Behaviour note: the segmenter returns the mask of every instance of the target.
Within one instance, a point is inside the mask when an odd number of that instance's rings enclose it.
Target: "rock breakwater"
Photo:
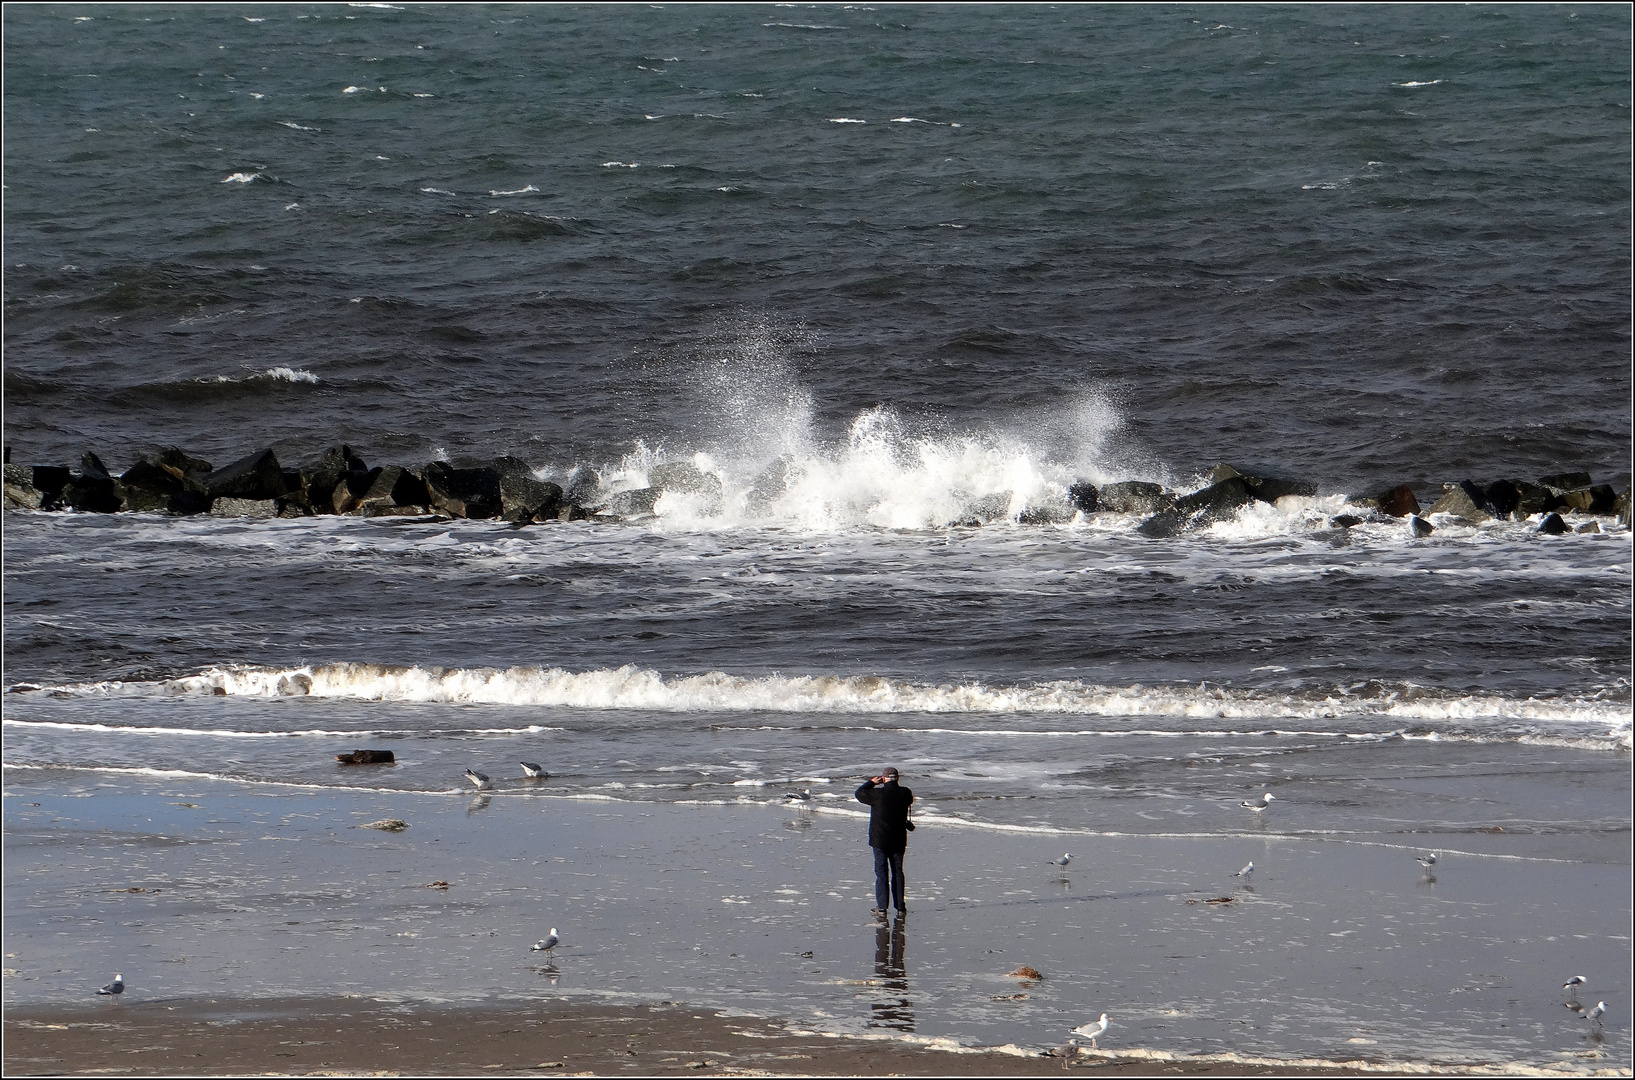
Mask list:
[[[520,458],[371,467],[353,447],[342,443],[302,467],[285,467],[271,448],[257,451],[220,467],[174,446],[160,447],[116,475],[95,452],[85,451],[78,466],[13,464],[6,450],[3,503],[6,509],[95,513],[136,512],[240,518],[298,518],[319,515],[505,520],[519,526],[584,521],[637,522],[663,516],[666,498],[698,518],[731,512],[749,519],[772,517],[775,503],[798,477],[799,464],[781,459],[744,491],[735,492],[722,476],[691,462],[656,463],[638,475],[606,480],[595,470],[578,466],[558,484]],[[1401,483],[1367,496],[1320,497],[1316,483],[1271,476],[1222,463],[1202,475],[1203,486],[1183,492],[1138,479],[1095,485],[1086,479],[1022,497],[1014,491],[972,492],[959,511],[927,527],[1059,524],[1107,515],[1140,516],[1136,532],[1151,538],[1173,537],[1234,519],[1251,504],[1264,503],[1289,512],[1312,510],[1323,527],[1346,529],[1370,520],[1405,519],[1414,536],[1429,535],[1439,523],[1479,524],[1497,519],[1534,522],[1548,535],[1601,530],[1597,519],[1610,518],[1631,527],[1631,491],[1618,492],[1581,471],[1529,479],[1457,480],[1428,491]]]

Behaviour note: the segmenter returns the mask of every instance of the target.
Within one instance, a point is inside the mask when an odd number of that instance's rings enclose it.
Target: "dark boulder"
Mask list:
[[[112,479],[112,475],[97,455],[93,452],[87,451],[82,456],[81,463],[82,477],[88,479],[107,480]]]
[[[1409,516],[1408,523],[1411,533],[1415,537],[1424,537],[1432,534],[1435,530],[1431,523],[1416,514]]]
[[[590,512],[584,507],[567,502],[564,502],[559,506],[555,520],[562,523],[578,521],[585,521],[590,519]]]
[[[380,750],[355,750],[351,752],[336,755],[336,760],[342,765],[373,764],[395,764],[395,756],[392,751]]]
[[[1018,513],[1017,524],[1028,525],[1065,524],[1072,521],[1077,511],[1073,505],[1065,503],[1047,503],[1027,506]]]
[[[361,456],[357,455],[349,445],[342,444],[327,449],[311,470],[315,472],[328,472],[339,474],[368,472],[369,468]]]
[[[1519,482],[1501,479],[1488,484],[1482,489],[1490,514],[1499,518],[1507,518],[1516,510],[1521,501],[1522,491]]]
[[[1598,515],[1613,513],[1617,496],[1615,490],[1609,485],[1603,484],[1565,492],[1561,497],[1566,506],[1571,509]]]
[[[170,471],[179,478],[204,475],[214,471],[211,463],[203,459],[197,458],[174,446],[163,446],[153,457],[154,463]]]
[[[42,494],[42,509],[55,509],[63,503],[63,492],[73,477],[69,468],[61,466],[31,466],[30,470],[32,475],[32,486]]]
[[[368,472],[350,472],[340,476],[331,490],[328,508],[324,511],[340,515],[350,514],[357,511],[364,497],[371,489],[382,470],[378,469]]]
[[[1374,500],[1380,512],[1395,517],[1406,517],[1419,514],[1421,508],[1410,485],[1402,484],[1380,494]]]
[[[72,477],[63,489],[62,500],[78,512],[115,513],[125,509],[124,487],[110,473],[97,455],[88,451],[82,457],[82,472]]]
[[[1355,515],[1343,514],[1334,516],[1331,520],[1333,525],[1338,528],[1349,529],[1364,522],[1364,519]]]
[[[601,477],[596,470],[587,466],[577,466],[569,475],[563,496],[564,502],[579,506],[588,506],[597,505],[600,501],[599,496],[602,486]]]
[[[1125,481],[1102,486],[1098,493],[1098,509],[1118,513],[1151,513],[1166,509],[1174,503],[1174,496],[1156,484],[1138,481]]]
[[[1428,510],[1430,514],[1443,513],[1457,517],[1467,522],[1476,523],[1491,520],[1492,516],[1488,509],[1487,499],[1481,488],[1466,479],[1455,484],[1445,485],[1445,494]]]
[[[1622,525],[1627,529],[1632,527],[1632,489],[1626,485],[1626,490],[1616,499],[1613,511]]]
[[[1602,530],[1598,521],[1591,521],[1579,524],[1573,532],[1580,534],[1600,534]]]
[[[281,498],[286,490],[283,472],[272,449],[268,449],[249,455],[199,478],[205,492],[212,500],[224,497],[255,501]]]
[[[1518,520],[1524,520],[1536,514],[1541,514],[1564,508],[1566,504],[1561,494],[1551,487],[1522,481],[1514,481],[1517,492],[1517,504],[1512,510],[1512,516]]]
[[[277,499],[251,500],[228,496],[214,499],[211,504],[209,512],[212,517],[266,519],[274,518],[280,516],[280,505]]]
[[[198,478],[203,473],[198,467],[188,471],[164,462],[167,456],[172,460],[180,459],[204,466],[209,464],[189,457],[174,448],[166,448],[152,458],[141,458],[118,479],[124,490],[125,509],[129,511],[166,512],[181,514],[199,514],[210,509],[210,500]]]
[[[1540,524],[1537,531],[1551,536],[1562,535],[1568,532],[1569,528],[1560,515],[1552,512],[1545,515]]]
[[[950,524],[969,527],[981,526],[1002,520],[1008,520],[1012,492],[1006,491],[986,495],[973,500],[964,506]]]
[[[798,476],[798,467],[793,457],[781,456],[762,469],[752,482],[744,498],[744,510],[752,516],[763,517],[771,514],[774,502],[787,492],[791,481]]]
[[[1241,470],[1224,463],[1220,463],[1213,467],[1208,475],[1212,486],[1233,478],[1238,478],[1244,481],[1255,498],[1268,503],[1275,503],[1278,498],[1289,495],[1315,497],[1318,491],[1317,485],[1307,482],[1263,476],[1253,472]]]
[[[1549,475],[1539,478],[1538,483],[1544,486],[1554,488],[1561,492],[1590,487],[1592,482],[1590,473],[1582,471]]]
[[[526,462],[514,457],[502,457],[494,460],[493,467],[500,477],[500,516],[509,521],[526,522],[548,519],[554,515],[562,500],[563,493],[560,486],[552,482],[538,480]]]
[[[723,488],[720,480],[714,475],[705,473],[689,462],[679,462],[652,467],[648,472],[649,485],[665,493],[675,492],[695,497],[699,508],[705,514],[715,514],[720,512],[723,496]]]
[[[433,462],[424,467],[423,476],[427,489],[429,504],[456,517],[479,519],[493,518],[499,514],[501,507],[500,476],[493,468],[477,468],[457,469],[443,462]]]
[[[1202,528],[1234,516],[1240,508],[1254,501],[1256,497],[1243,477],[1234,476],[1177,499],[1172,507],[1155,515],[1135,530],[1142,535],[1150,537],[1169,537],[1181,532]]]
[[[661,493],[659,489],[651,487],[642,488],[614,493],[608,500],[604,508],[604,512],[621,517],[636,517],[653,514],[654,504]]]
[[[40,509],[44,502],[44,494],[33,485],[33,472],[31,468],[6,462],[4,466],[4,505],[6,509]]]
[[[386,466],[367,473],[369,481],[359,497],[357,511],[366,516],[389,516],[388,511],[409,508],[421,513],[430,501],[425,481],[403,466]]]
[[[1068,490],[1068,497],[1071,504],[1074,508],[1087,514],[1096,512],[1098,507],[1099,495],[1097,488],[1088,482],[1080,481],[1073,484]]]

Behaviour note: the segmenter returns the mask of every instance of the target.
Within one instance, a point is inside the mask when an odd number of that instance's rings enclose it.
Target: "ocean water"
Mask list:
[[[73,464],[89,448],[116,469],[171,443],[221,464],[268,445],[290,466],[345,441],[373,465],[520,455],[543,477],[611,493],[641,487],[656,464],[689,461],[723,481],[720,506],[667,494],[645,522],[550,525],[322,517],[285,521],[6,512],[4,751],[9,845],[137,829],[129,799],[281,797],[321,806],[464,805],[466,767],[492,773],[510,815],[589,799],[634,815],[705,806],[785,826],[784,791],[812,788],[818,836],[860,848],[852,779],[895,763],[918,792],[927,836],[972,835],[997,898],[1006,852],[1028,867],[1083,844],[1172,891],[1154,850],[1287,850],[1320,882],[1322,860],[1446,849],[1528,903],[1527,922],[1595,927],[1579,958],[1625,995],[1597,1047],[1628,1059],[1632,548],[1628,529],[1545,538],[1533,522],[1437,523],[1423,540],[1395,520],[1337,527],[1353,500],[1408,482],[1428,505],[1444,483],[1584,470],[1623,491],[1631,480],[1630,12],[1617,6],[1352,8],[413,7],[6,8],[4,438],[15,462]],[[1564,980],[1547,957],[1435,926],[1440,958],[1528,972],[1488,978],[1481,1009],[1416,966],[1371,972],[1434,1013],[1444,1060],[1559,1063],[1566,1013],[1492,1048],[1490,1023]],[[1025,508],[1063,506],[1071,483],[1143,479],[1190,491],[1217,460],[1318,484],[1319,493],[1165,541],[1140,537],[1135,514],[1020,524]],[[1151,1049],[1331,1057],[1342,1047],[1272,1023],[1246,1044],[1223,1027],[1231,972],[1178,975],[1138,1032]],[[914,987],[921,1033],[1026,1041],[1001,1004],[954,1004],[926,979]],[[843,1002],[785,987],[754,1003],[850,1030]],[[7,980],[7,1002],[55,998],[107,979],[75,967],[56,981]],[[1245,1006],[1276,1012],[1336,984],[1327,969]],[[926,917],[968,901],[944,844]],[[678,962],[650,993],[709,997],[707,971]],[[395,750],[393,769],[344,769],[332,756],[362,744]],[[1385,1059],[1415,1059],[1414,1028],[1367,1035]],[[8,898],[7,948],[40,949],[40,934]],[[1372,1008],[1354,987],[1330,1011],[1343,1027]],[[1081,949],[1095,931],[1030,914]],[[551,779],[524,786],[515,761],[546,763]],[[87,928],[89,965],[118,934]],[[267,992],[326,992],[291,973]],[[1404,907],[1442,919],[1421,889]],[[1238,807],[1271,790],[1272,813]]]

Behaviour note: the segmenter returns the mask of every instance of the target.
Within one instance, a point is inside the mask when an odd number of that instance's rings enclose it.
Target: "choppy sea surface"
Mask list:
[[[200,787],[337,799],[452,796],[469,766],[509,780],[519,758],[547,764],[551,780],[501,795],[756,807],[804,787],[839,822],[855,777],[896,763],[933,822],[1057,848],[1079,836],[1181,843],[1272,833],[1530,860],[1551,880],[1630,863],[1631,534],[1607,517],[1596,535],[1540,536],[1536,522],[1335,525],[1356,499],[1407,482],[1428,502],[1444,483],[1584,470],[1623,491],[1630,481],[1630,13],[1620,6],[1351,8],[419,7],[357,5],[186,8],[6,7],[4,437],[15,462],[72,464],[89,448],[118,470],[163,443],[224,463],[267,445],[293,466],[345,441],[374,465],[517,454],[554,481],[636,489],[657,463],[689,461],[723,480],[721,506],[666,495],[646,523],[544,525],[323,517],[286,521],[6,512],[3,739],[7,794],[31,799]],[[1316,482],[1320,493],[1165,541],[1143,538],[1124,514],[1023,526],[1020,508],[1060,500],[1074,481],[1151,480],[1190,490],[1216,461]],[[1453,1009],[1437,1035],[1453,1059],[1480,1060],[1489,1016]],[[1142,1030],[1147,1046],[1232,1046],[1180,1019]],[[395,749],[399,765],[361,778],[332,756],[361,745]],[[1552,1027],[1505,1045],[1504,1060],[1555,1061]],[[1539,919],[1575,920],[1593,896],[1546,888]],[[1295,812],[1261,817],[1236,806],[1269,790]],[[1007,509],[982,528],[951,525],[981,501]],[[1271,1033],[1260,1053],[1311,1054],[1297,1035]],[[774,499],[748,497],[770,467],[790,479]],[[1603,941],[1628,989],[1629,936]],[[1628,1057],[1628,1001],[1609,1027]],[[942,1035],[987,1022],[953,1009]],[[1407,1029],[1379,1053],[1413,1057]],[[1628,918],[1628,886],[1601,915]]]

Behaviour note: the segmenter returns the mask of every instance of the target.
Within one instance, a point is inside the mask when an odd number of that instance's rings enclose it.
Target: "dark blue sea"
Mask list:
[[[919,1035],[983,1044],[1045,1042],[1108,1010],[1125,1047],[1172,1053],[1591,1068],[1630,1062],[1631,531],[1612,515],[1573,514],[1560,537],[1529,521],[1432,516],[1429,537],[1361,501],[1404,483],[1429,507],[1449,484],[1582,472],[1622,493],[1631,485],[1631,10],[1621,5],[1314,6],[368,5],[7,5],[4,11],[4,440],[11,463],[75,466],[89,449],[117,472],[168,444],[221,465],[268,447],[291,469],[345,443],[372,466],[523,458],[537,475],[603,504],[678,463],[719,480],[718,500],[666,492],[649,516],[552,524],[320,516],[283,520],[6,510],[4,522],[5,787],[7,1003],[71,999],[108,978],[130,923],[78,896],[109,884],[11,868],[128,825],[129,800],[290,799],[319,815],[351,798],[465,806],[463,770],[545,760],[554,779],[491,796],[534,815],[593,804],[789,825],[785,791],[812,788],[802,840],[860,882],[867,869],[851,778],[899,765],[934,836],[988,845],[989,894],[959,875],[925,881],[921,940],[943,951],[914,987]],[[1314,913],[1361,891],[1422,921],[1435,969],[1383,940],[1352,983],[1326,968],[1234,997],[1231,968],[1207,975],[1142,951],[1157,915],[1127,932],[1116,1003],[1102,978],[1019,1010],[956,980],[968,907],[1012,895],[1007,853],[1036,877],[1062,848],[1100,845],[1152,868],[1166,845],[1219,845],[1226,875],[1253,854],[1259,910],[1274,912],[1280,859],[1394,858],[1411,873],[1387,886],[1373,863],[1300,877]],[[1069,489],[1137,479],[1192,492],[1218,463],[1316,486],[1165,540],[1139,535],[1140,513],[1073,513]],[[863,1024],[844,979],[777,984],[753,1003],[719,998],[716,971],[679,962],[637,996],[717,1003],[849,1031]],[[1062,950],[1108,948],[1130,881],[1062,882],[1105,917],[1041,918]],[[277,874],[258,863],[210,879],[238,897],[238,941],[273,933]],[[344,983],[349,992],[453,991],[439,956],[405,955],[403,966]],[[1489,874],[1469,897],[1427,888],[1413,857],[1434,848]],[[806,921],[866,914],[868,889],[802,879]],[[1609,1007],[1601,1040],[1554,988],[1592,965]],[[163,968],[173,995],[248,986],[244,968]],[[1533,896],[1506,938],[1436,920],[1487,919],[1490,893]],[[361,745],[395,746],[400,765],[361,780],[332,757]],[[329,993],[322,975],[280,969],[268,945],[265,993]],[[572,931],[603,938],[649,915],[628,904],[585,913]],[[95,909],[68,945],[51,913]],[[1303,941],[1290,923],[1238,941]],[[1381,985],[1412,1006],[1376,1016]],[[664,918],[700,919],[683,889]],[[1231,935],[1192,942],[1218,961]],[[977,935],[1010,917],[984,908]]]

